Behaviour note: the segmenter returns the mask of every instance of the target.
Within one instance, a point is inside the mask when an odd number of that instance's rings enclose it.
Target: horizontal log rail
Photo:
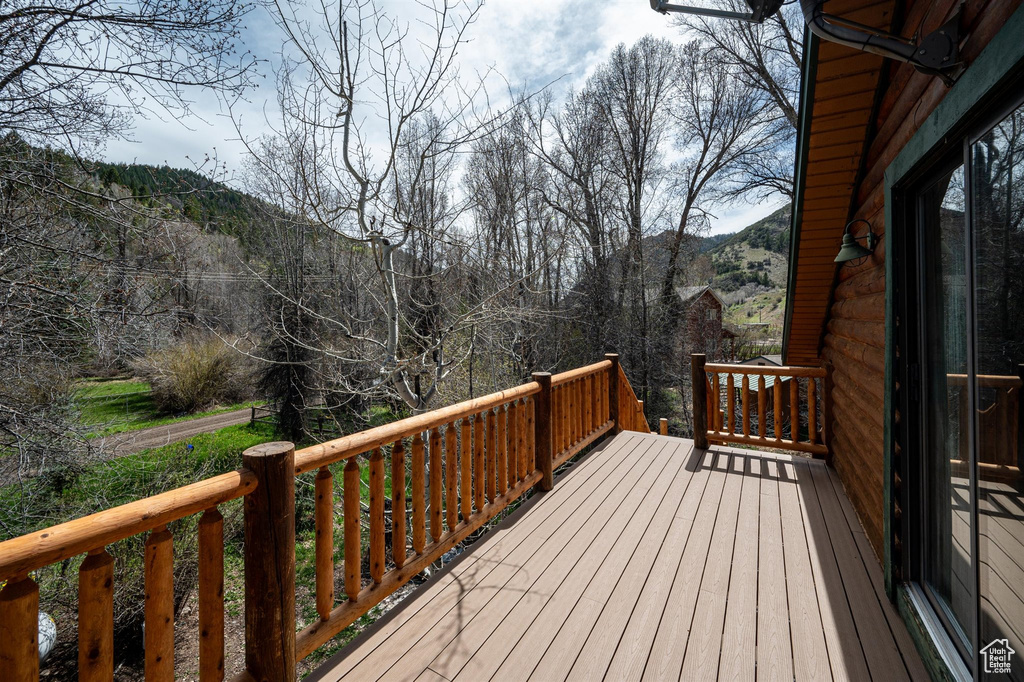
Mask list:
[[[750,445],[807,453],[817,457],[828,455],[829,377],[826,367],[771,366],[707,363],[704,354],[694,354],[691,359],[691,381],[693,397],[695,444],[705,449],[711,443]]]
[[[15,680],[39,679],[37,631],[39,589],[29,572],[85,554],[79,569],[79,664],[81,680],[113,680],[113,558],[106,548],[113,543],[145,532],[145,679],[174,679],[174,538],[168,525],[198,514],[199,680],[224,679],[224,539],[220,505],[244,496],[245,561],[246,676],[257,679],[293,678],[296,664],[533,489],[550,490],[554,484],[554,469],[606,436],[622,430],[650,431],[643,409],[613,353],[603,361],[556,375],[539,373],[523,385],[295,451],[291,443],[267,443],[245,451],[242,469],[0,543],[0,614],[0,657]],[[317,620],[296,632],[295,597],[295,476],[314,471],[315,597]],[[335,566],[335,519],[340,517],[341,564]],[[368,552],[368,575],[364,575],[363,552]]]

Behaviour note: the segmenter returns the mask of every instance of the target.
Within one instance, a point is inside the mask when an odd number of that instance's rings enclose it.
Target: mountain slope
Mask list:
[[[790,232],[791,208],[788,204],[708,249],[707,253],[711,257],[715,273],[713,286],[725,292],[735,291],[746,284],[758,284],[770,288],[786,286]]]

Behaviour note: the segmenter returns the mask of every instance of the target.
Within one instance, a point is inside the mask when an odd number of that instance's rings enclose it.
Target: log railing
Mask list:
[[[296,451],[290,443],[267,443],[245,451],[242,469],[0,543],[0,616],[0,663],[5,681],[37,680],[39,676],[37,629],[39,589],[29,572],[80,556],[78,609],[79,679],[112,681],[114,668],[113,617],[113,559],[106,549],[111,543],[148,532],[144,553],[145,679],[174,680],[173,538],[167,524],[198,514],[199,678],[204,681],[224,678],[224,562],[223,519],[217,507],[244,496],[246,679],[292,679],[295,665],[533,488],[551,490],[555,468],[607,434],[626,429],[649,431],[641,408],[614,354],[604,361],[557,375],[539,373],[527,384]],[[296,633],[295,590],[295,476],[314,471],[315,575],[316,621]],[[335,566],[335,518],[342,516],[342,566]],[[364,510],[362,471],[368,468],[369,498]],[[368,551],[368,575],[363,575],[363,551]],[[345,595],[335,593],[339,582]]]
[[[704,355],[694,354],[691,360],[691,382],[693,397],[694,438],[696,447],[705,448],[711,443],[753,445],[809,453],[823,458],[828,452],[828,376],[825,367],[765,366],[707,363]]]

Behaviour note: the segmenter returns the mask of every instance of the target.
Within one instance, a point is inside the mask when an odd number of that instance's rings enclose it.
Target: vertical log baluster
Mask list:
[[[576,380],[569,382],[566,386],[568,397],[567,424],[567,436],[566,448],[571,447],[577,441],[578,409],[579,406]]]
[[[551,425],[553,456],[557,457],[562,448],[561,435],[561,400],[562,386],[553,386],[551,392],[552,413],[551,420]]]
[[[557,388],[557,414],[556,419],[557,427],[556,452],[562,452],[567,448],[568,440],[568,436],[566,431],[568,422],[567,413],[569,407],[568,392],[568,384],[563,384]]]
[[[528,437],[527,433],[528,423],[527,414],[529,406],[526,400],[520,402],[517,411],[517,439],[518,467],[520,474],[520,480],[524,479],[533,471],[532,452],[528,451]]]
[[[39,589],[34,580],[23,574],[12,579],[0,592],[0,660],[4,665],[4,679],[13,682],[38,682],[39,676],[38,641],[38,619]]]
[[[145,629],[145,676],[147,681],[170,682],[174,679],[174,600],[173,569],[173,538],[164,524],[153,530],[145,544],[144,556],[145,592],[144,607]]]
[[[536,467],[536,398],[530,395],[524,402],[526,406],[525,420],[526,426],[526,431],[525,435],[527,450],[527,459],[531,473]]]
[[[782,401],[783,397],[781,376],[776,376],[773,386],[773,401],[775,429],[775,440],[781,440],[783,435],[782,414]]]
[[[799,412],[799,393],[798,378],[794,376],[790,380],[790,426],[791,440],[795,442],[799,441],[799,427],[800,423]]]
[[[767,405],[766,384],[764,375],[758,375],[758,434],[760,438],[765,438],[767,433]]]
[[[406,475],[404,446],[401,439],[394,443],[391,454],[392,458],[392,554],[395,565],[400,568],[404,565],[406,557]]]
[[[89,553],[79,568],[78,616],[78,670],[80,682],[106,682],[113,679],[113,557],[102,547]],[[204,605],[200,594],[200,615],[203,612]],[[200,571],[202,579],[203,566],[201,562]],[[201,656],[203,651],[201,639]]]
[[[587,384],[590,391],[590,430],[587,435],[593,433],[596,428],[601,425],[601,411],[598,400],[599,399],[598,392],[600,390],[599,386],[601,374],[593,374],[588,377],[589,383]]]
[[[484,504],[484,424],[482,413],[477,413],[474,418],[473,423],[473,460],[474,486],[474,504],[477,511],[483,510]]]
[[[749,376],[745,374],[742,376],[741,389],[742,430],[744,436],[750,436],[749,391]]]
[[[575,381],[577,398],[577,418],[576,437],[574,442],[579,442],[587,434],[586,425],[586,406],[585,401],[587,397],[585,386],[585,379],[582,378]]]
[[[812,377],[808,379],[808,433],[809,441],[812,445],[817,443],[817,407],[816,384],[816,379]]]
[[[712,416],[712,429],[715,431],[722,431],[721,418],[721,406],[720,385],[719,374],[716,372],[711,374],[712,380],[712,403],[713,407]]]
[[[440,428],[433,428],[429,436],[430,450],[430,469],[429,474],[430,494],[430,532],[433,542],[438,542],[443,532],[443,510],[442,505],[443,493],[442,476],[443,470],[441,437]]]
[[[493,502],[495,498],[497,457],[496,450],[497,436],[496,417],[493,409],[487,411],[486,424],[486,467],[485,471],[486,479],[486,493],[488,502]]]
[[[327,620],[334,603],[334,563],[333,559],[334,511],[334,489],[333,476],[327,466],[321,466],[314,481],[315,502],[314,515],[315,526],[316,588],[316,609],[321,620]]]
[[[369,460],[369,487],[370,491],[369,514],[370,536],[369,551],[370,557],[370,575],[374,584],[380,584],[385,570],[385,542],[384,509],[385,489],[383,457],[380,448],[374,448]]]
[[[199,521],[199,548],[198,585],[200,682],[220,682],[224,676],[224,600],[223,517],[216,507],[205,510]],[[333,570],[331,578],[331,594],[333,599]],[[319,582],[319,565],[317,576]]]
[[[447,525],[450,532],[458,523],[458,500],[457,469],[457,435],[454,422],[449,422],[446,427],[444,435],[445,443],[445,508]]]
[[[582,440],[588,434],[587,423],[587,410],[589,398],[586,388],[586,377],[582,377],[576,381],[578,389],[578,424],[576,441]]]
[[[573,388],[571,382],[562,385],[563,394],[562,413],[562,439],[561,448],[564,450],[570,448],[573,441],[573,421],[574,403]]]
[[[345,574],[345,591],[350,601],[357,601],[361,585],[360,565],[361,561],[360,485],[360,469],[355,456],[348,458],[343,473],[344,548]]]
[[[497,483],[499,495],[504,495],[507,491],[509,487],[507,452],[507,434],[506,423],[507,425],[506,411],[504,406],[498,406],[497,411],[496,420],[497,424],[496,439],[497,454],[496,465],[498,481]]]
[[[659,418],[659,434],[668,436],[668,422],[667,418]]]
[[[426,530],[426,497],[425,462],[424,445],[421,433],[416,433],[413,439],[412,448],[412,486],[413,508],[413,548],[416,554],[422,554],[425,546]]]
[[[472,485],[471,468],[472,458],[471,425],[470,418],[466,417],[461,420],[460,430],[461,434],[460,443],[460,496],[462,516],[464,521],[469,519],[472,514]]]
[[[726,390],[727,412],[727,423],[725,431],[731,434],[735,432],[735,416],[734,411],[735,395],[734,376],[731,372],[727,375]]]
[[[519,481],[518,459],[517,438],[518,440],[517,431],[518,423],[516,413],[516,403],[513,402],[508,405],[507,416],[507,462],[509,486],[514,487]]]

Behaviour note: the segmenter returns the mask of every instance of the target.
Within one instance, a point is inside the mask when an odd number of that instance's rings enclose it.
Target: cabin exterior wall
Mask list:
[[[830,445],[833,463],[859,515],[879,562],[885,557],[883,534],[885,510],[884,424],[886,415],[882,407],[886,390],[885,361],[886,322],[886,301],[885,240],[865,264],[839,268],[830,304],[827,327],[823,337],[821,354],[823,361],[831,365],[833,376],[833,431]],[[873,123],[874,132],[869,137],[860,180],[853,189],[851,219],[865,219],[878,236],[886,232],[885,171],[949,91],[939,78],[921,73],[906,64],[893,63],[883,75]],[[1021,0],[969,0],[964,4],[962,57],[969,66],[963,78],[970,78],[970,65],[1018,7]],[[911,3],[897,32],[902,35],[923,35],[940,26],[956,7],[954,0],[933,1]],[[855,234],[862,237],[869,229],[861,222]]]

